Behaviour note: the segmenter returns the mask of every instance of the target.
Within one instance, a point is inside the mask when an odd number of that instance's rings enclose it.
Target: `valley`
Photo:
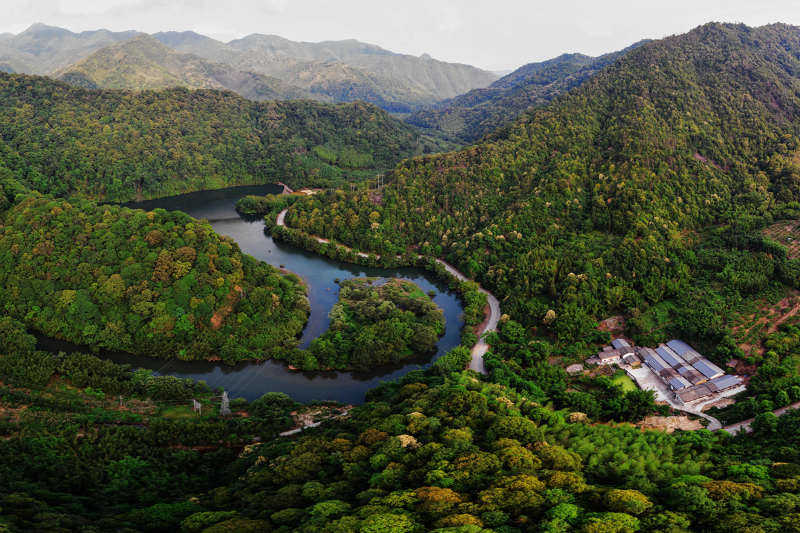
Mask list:
[[[800,520],[800,271],[795,235],[800,212],[800,26],[709,22],[685,32],[637,41],[606,54],[565,53],[497,76],[469,65],[398,53],[356,40],[297,41],[256,32],[223,42],[191,31],[77,33],[41,23],[0,40],[0,532],[163,533],[404,533],[779,533],[796,531]]]

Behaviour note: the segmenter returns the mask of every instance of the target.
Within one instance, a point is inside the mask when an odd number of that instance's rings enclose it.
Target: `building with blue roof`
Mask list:
[[[655,349],[660,357],[669,364],[673,368],[677,368],[686,363],[679,355],[667,346],[662,346]]]
[[[707,360],[701,360],[696,362],[693,366],[696,370],[706,377],[707,379],[712,380],[716,378],[724,376],[725,374],[721,369],[709,361]]]
[[[649,354],[644,357],[645,363],[657,374],[669,367],[663,359],[659,356],[655,354],[651,355]]]
[[[678,339],[673,339],[665,344],[678,355],[680,356],[684,354],[684,353],[688,351],[692,351],[691,347],[683,341]]]
[[[681,377],[671,379],[668,383],[675,391],[680,390],[691,386],[691,384],[685,379]]]
[[[722,391],[731,389],[741,385],[742,381],[738,377],[730,375],[726,375],[712,380],[709,383],[714,385],[717,388],[717,392],[722,392]]]

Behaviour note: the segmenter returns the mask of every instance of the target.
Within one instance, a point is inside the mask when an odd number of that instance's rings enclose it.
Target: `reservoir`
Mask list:
[[[379,366],[368,372],[347,372],[325,371],[306,372],[290,370],[284,361],[243,362],[235,366],[226,365],[221,362],[166,360],[123,353],[101,352],[94,355],[122,364],[129,364],[134,368],[148,368],[160,374],[205,381],[212,387],[224,386],[231,398],[240,397],[253,400],[268,392],[284,392],[297,401],[305,403],[314,400],[334,400],[346,403],[363,403],[366,391],[383,381],[396,379],[415,369],[427,367],[438,357],[460,343],[462,301],[460,296],[433,273],[424,269],[409,267],[387,269],[366,267],[324,257],[272,238],[265,230],[262,215],[241,215],[234,209],[237,200],[248,195],[280,194],[282,187],[275,185],[238,187],[193,193],[124,205],[133,209],[153,210],[160,207],[168,211],[180,210],[195,218],[208,220],[218,233],[232,237],[244,252],[277,268],[282,266],[306,280],[311,310],[308,323],[301,336],[301,347],[305,347],[328,328],[328,313],[338,298],[338,286],[334,280],[358,277],[395,277],[413,281],[426,292],[433,290],[438,292],[433,301],[445,312],[446,334],[440,338],[435,351],[397,365]],[[85,348],[37,335],[39,349],[57,352],[89,351]]]

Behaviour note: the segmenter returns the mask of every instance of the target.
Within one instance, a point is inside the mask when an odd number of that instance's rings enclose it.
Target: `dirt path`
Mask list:
[[[798,304],[786,314],[779,319],[775,321],[773,325],[767,330],[766,334],[768,335],[773,333],[777,330],[778,326],[788,319],[796,314],[800,309],[800,304]]]
[[[485,340],[486,334],[491,332],[496,331],[498,322],[501,315],[499,305],[499,301],[494,295],[482,288],[478,289],[487,295],[489,306],[489,317],[481,331],[479,331],[479,340],[472,350],[472,359],[470,365],[471,369],[486,375],[483,357],[490,347]],[[472,281],[466,276],[451,265],[435,257],[434,260],[443,265],[448,272],[461,281]],[[285,226],[285,215],[289,209],[284,209],[277,215],[277,225]],[[328,243],[329,241],[320,237],[315,237],[319,243]],[[358,252],[357,255],[368,258],[368,254]],[[380,260],[380,255],[375,256]],[[349,247],[344,248],[351,250]]]

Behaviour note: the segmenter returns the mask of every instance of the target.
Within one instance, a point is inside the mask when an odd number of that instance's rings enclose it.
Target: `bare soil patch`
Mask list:
[[[621,332],[624,330],[625,322],[623,315],[616,315],[608,318],[600,322],[598,328],[601,331],[607,331],[612,333],[616,331]]]
[[[704,412],[708,410],[712,407],[716,407],[720,409],[734,404],[737,402],[732,398],[722,398],[720,400],[706,404],[702,407],[701,411]]]
[[[370,202],[376,205],[382,205],[383,201],[383,189],[379,189],[375,190],[371,190],[368,195]]]
[[[212,326],[216,329],[220,327],[225,317],[232,311],[235,301],[239,298],[241,298],[241,294],[243,290],[240,286],[235,286],[233,290],[229,295],[224,305],[215,312],[211,319]]]
[[[699,419],[690,421],[687,416],[671,416],[669,417],[646,417],[639,426],[643,430],[662,430],[668,433],[671,433],[678,429],[687,431],[703,429]]]

